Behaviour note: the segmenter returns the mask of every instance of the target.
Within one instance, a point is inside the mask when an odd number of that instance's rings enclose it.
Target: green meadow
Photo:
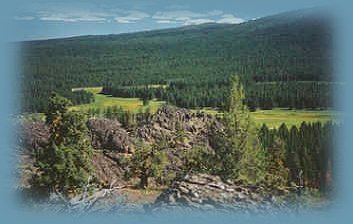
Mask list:
[[[331,121],[336,122],[338,117],[341,115],[337,112],[329,111],[318,111],[296,110],[275,109],[271,110],[260,110],[251,113],[256,124],[260,126],[265,123],[268,127],[273,128],[279,127],[282,123],[286,123],[287,126],[291,126],[295,125],[299,127],[302,122],[312,123],[310,122],[318,122],[325,123]]]
[[[257,126],[261,126],[262,124],[266,124],[270,128],[274,128],[279,127],[282,123],[286,123],[288,127],[293,125],[300,126],[302,122],[312,123],[313,122],[318,122],[325,123],[330,121],[337,122],[341,116],[340,112],[324,110],[323,111],[297,110],[291,110],[276,108],[278,109],[266,110],[258,110],[254,112],[251,112],[252,117]],[[215,110],[211,108],[207,108],[199,110],[212,115],[221,115],[222,113]]]
[[[114,107],[115,106],[120,107],[125,110],[133,112],[137,112],[141,110],[143,111],[147,109],[147,107],[153,112],[155,112],[161,105],[165,103],[164,101],[152,100],[150,101],[148,106],[144,106],[143,105],[143,101],[138,98],[122,98],[114,97],[107,95],[100,94],[102,87],[89,87],[85,88],[82,88],[85,90],[93,93],[95,97],[95,101],[93,103],[78,105],[79,106],[74,106],[70,109],[77,110],[81,110],[85,111],[89,109],[94,109],[98,108],[103,109],[110,107]]]
[[[303,122],[318,122],[325,123],[329,121],[337,121],[337,118],[341,116],[338,112],[330,111],[320,111],[298,110],[274,109],[272,110],[258,110],[254,112],[250,112],[253,118],[258,127],[265,123],[269,128],[274,128],[279,127],[282,123],[286,123],[289,127],[294,125],[299,126]],[[91,92],[95,95],[95,102],[89,104],[85,104],[72,107],[71,109],[76,110],[80,110],[85,111],[89,109],[94,109],[99,108],[103,110],[105,108],[116,106],[123,108],[124,110],[128,110],[132,112],[144,111],[149,107],[150,111],[155,112],[161,105],[165,104],[165,101],[151,100],[148,106],[143,106],[142,100],[138,98],[124,98],[114,97],[107,95],[100,94],[102,87],[88,87],[82,89]],[[201,111],[213,115],[221,115],[221,113],[216,110],[212,108],[205,108],[201,110],[192,110],[195,111]]]

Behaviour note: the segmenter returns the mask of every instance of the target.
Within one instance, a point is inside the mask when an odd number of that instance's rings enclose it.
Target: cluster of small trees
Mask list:
[[[50,95],[54,91],[67,98],[75,105],[82,104],[86,104],[94,102],[95,98],[93,93],[84,90],[74,91],[69,87],[73,85],[67,85],[67,80],[63,80],[59,78],[51,77],[44,75],[39,77],[43,80],[34,80],[30,77],[23,81],[21,91],[22,92],[21,99],[21,108],[22,112],[28,112],[35,113],[39,112],[43,113],[47,111],[49,106],[48,104]]]
[[[88,104],[94,102],[95,98],[94,99],[94,94],[90,92],[84,90],[80,90],[78,91],[74,91],[70,93],[63,95],[67,98],[75,105],[84,104]]]
[[[105,108],[102,109],[97,107],[98,108],[89,108],[86,112],[89,118],[90,117],[104,117],[110,119],[119,121],[123,127],[130,130],[130,129],[134,129],[137,125],[137,124],[141,124],[145,123],[150,119],[151,115],[151,113],[149,107],[146,108],[146,110],[137,112],[132,112],[128,110],[125,110],[121,107],[119,107],[115,105],[116,106],[109,106]]]

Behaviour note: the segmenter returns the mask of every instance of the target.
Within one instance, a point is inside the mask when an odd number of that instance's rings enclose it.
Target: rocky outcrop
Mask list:
[[[120,163],[119,165],[120,158],[124,156],[123,154],[129,153],[133,151],[133,147],[131,139],[126,131],[121,127],[119,122],[107,119],[93,119],[88,122],[89,135],[91,139],[93,147],[97,149],[93,158],[93,164],[96,177],[101,184],[109,186],[113,183],[113,186],[124,183],[123,176],[124,172],[124,168]],[[33,163],[32,152],[33,152],[48,144],[48,142],[50,135],[49,129],[45,122],[39,121],[34,122],[22,122],[19,127],[20,134],[19,136],[21,148],[25,149],[19,156],[20,164],[24,164],[29,168]],[[28,181],[32,174],[33,170],[27,170],[22,171],[22,186],[29,186]]]
[[[132,141],[127,131],[123,129],[118,121],[102,118],[100,119],[90,119],[87,124],[89,130],[89,134],[91,141],[92,146],[96,149],[103,150],[107,150],[125,153],[129,153],[133,152],[133,146]],[[22,122],[19,126],[19,139],[21,147],[31,151],[35,150],[46,145],[48,142],[50,135],[49,127],[42,121],[38,121],[34,122]]]
[[[172,176],[182,169],[182,158],[186,150],[191,150],[196,146],[206,148],[208,151],[213,152],[210,142],[209,136],[213,129],[222,126],[220,122],[216,118],[205,113],[195,113],[189,110],[168,105],[159,108],[155,114],[153,114],[147,123],[137,128],[135,136],[138,138],[142,139],[146,142],[159,144],[159,142],[163,140],[163,144],[168,143],[166,150],[169,162],[165,171],[165,176]]]
[[[45,146],[48,142],[50,136],[50,132],[48,127],[45,123],[44,121],[29,122],[28,120],[28,122],[24,122],[20,123],[18,127],[19,133],[19,146],[29,152],[33,152],[37,150],[41,147]]]
[[[198,210],[208,210],[221,209],[235,211],[235,210],[242,211],[248,211],[250,212],[271,209],[282,206],[284,206],[276,201],[276,197],[267,192],[265,196],[264,194],[265,190],[260,187],[241,186],[229,181],[227,182],[222,181],[219,177],[205,174],[198,174],[194,175],[187,175],[182,179],[174,182],[170,187],[157,198],[154,204],[154,209],[165,208],[182,207],[195,209]]]
[[[134,148],[130,137],[127,131],[121,127],[121,125],[118,121],[102,118],[100,119],[90,119],[87,125],[90,133],[91,141],[92,146],[97,149],[109,150],[124,153],[132,153]]]
[[[128,133],[121,125],[118,121],[104,118],[90,119],[87,124],[92,145],[95,149],[112,151],[124,153],[132,153],[134,150],[133,137],[141,138],[147,142],[152,143],[162,140],[167,140],[172,149],[190,149],[197,145],[201,145],[211,149],[208,136],[211,128],[214,127],[220,129],[222,125],[213,117],[204,113],[194,113],[190,110],[169,106],[163,106],[153,115],[147,123],[137,128],[135,133]],[[21,132],[21,142],[24,148],[32,149],[40,147],[47,144],[50,135],[49,130],[45,122],[38,121],[36,122],[26,122],[22,124],[20,128]]]
[[[113,187],[118,186],[124,184],[126,184],[124,177],[125,168],[120,163],[122,157],[126,155],[126,154],[116,152],[96,151],[94,154],[93,161],[93,165],[95,172],[95,176],[101,185],[107,187],[111,186]]]
[[[185,150],[192,149],[195,145],[204,146],[212,150],[210,146],[208,136],[211,128],[221,124],[213,117],[204,113],[194,113],[190,110],[169,106],[163,106],[132,133],[124,129],[118,121],[104,118],[99,118],[91,119],[87,122],[88,134],[92,145],[96,150],[93,161],[97,177],[101,183],[108,185],[114,181],[123,182],[122,176],[125,168],[119,162],[120,158],[127,154],[133,153],[134,149],[134,139],[140,138],[149,143],[157,143],[162,139],[168,141],[167,154],[170,162],[165,172],[166,176],[170,175],[172,179],[174,174],[181,170],[182,163],[181,158]],[[29,122],[23,124],[21,137],[24,148],[33,149],[37,149],[47,144],[50,135],[48,126],[44,122],[38,121],[36,122]],[[31,154],[26,154],[30,158]]]
[[[196,145],[203,145],[209,148],[208,139],[209,126],[217,120],[211,116],[204,113],[194,113],[189,110],[172,106],[164,106],[157,111],[152,117],[149,123],[137,129],[137,136],[148,142],[157,142],[163,139],[167,141],[173,148],[180,149],[190,149]]]

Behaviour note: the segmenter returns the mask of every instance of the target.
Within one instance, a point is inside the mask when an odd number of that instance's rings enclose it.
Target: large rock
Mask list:
[[[34,122],[30,121],[27,121],[20,123],[18,127],[19,133],[19,146],[24,149],[26,151],[31,153],[48,144],[49,136],[50,138],[50,132],[48,127],[45,123],[44,121],[38,121]]]
[[[151,118],[148,124],[146,124],[138,128],[136,135],[148,142],[157,142],[163,139],[168,141],[171,146],[176,149],[190,149],[197,145],[202,145],[208,148],[210,148],[208,140],[209,130],[211,124],[216,123],[220,124],[215,118],[204,113],[193,113],[192,111],[185,109],[167,105],[159,109]]]
[[[91,141],[92,146],[96,149],[107,150],[126,153],[131,153],[133,150],[133,145],[128,133],[125,129],[123,129],[118,121],[102,118],[100,119],[90,119],[87,125],[89,130],[89,134]],[[19,129],[20,133],[19,138],[20,142],[20,146],[28,150],[32,151],[44,146],[47,144],[50,136],[49,127],[42,121],[37,121],[35,122],[24,122],[20,124]]]
[[[129,153],[133,152],[133,145],[131,140],[127,131],[121,127],[121,125],[118,121],[102,118],[100,119],[90,119],[87,126],[90,132],[91,142],[94,148],[99,149],[115,151],[125,153]]]
[[[107,187],[112,186],[112,187],[119,186],[126,184],[126,180],[124,178],[125,167],[120,164],[121,158],[125,156],[126,156],[126,154],[115,152],[111,152],[103,151],[99,150],[94,153],[93,161],[93,165],[95,173],[95,176],[100,184]]]
[[[145,124],[137,128],[135,135],[140,138],[149,143],[158,143],[162,140],[168,142],[167,154],[170,162],[167,167],[165,175],[167,176],[176,173],[182,169],[182,158],[185,151],[191,150],[196,146],[205,148],[211,153],[214,151],[211,146],[209,136],[214,130],[214,128],[224,127],[216,118],[205,113],[195,113],[189,110],[168,105],[162,106],[164,107],[159,108],[157,112],[151,116],[150,120]]]
[[[176,181],[164,192],[156,199],[153,207],[158,210],[158,208],[173,207],[182,207],[205,210],[218,209],[244,211],[254,211],[274,208],[274,198],[269,193],[263,194],[264,190],[259,187],[242,186],[229,181],[225,182],[221,180],[218,176],[214,176],[205,174],[196,174],[194,175],[186,175],[183,179]]]

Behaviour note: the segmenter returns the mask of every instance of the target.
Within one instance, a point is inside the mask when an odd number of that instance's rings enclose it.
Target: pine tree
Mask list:
[[[270,185],[270,186],[283,187],[288,185],[289,172],[288,168],[284,165],[285,159],[285,147],[284,143],[280,138],[276,137],[272,145],[268,147],[267,152],[266,168],[267,172],[266,179],[266,183]]]
[[[72,105],[71,101],[63,97],[62,97],[56,93],[53,93],[51,97],[49,98],[48,109],[45,114],[46,116],[46,124],[49,125],[51,134],[52,141],[56,144],[60,144],[63,140],[63,136],[61,132],[62,125],[63,123],[62,119],[64,114],[68,112],[68,107]]]
[[[212,142],[213,142],[215,151],[215,168],[219,175],[225,179],[231,179],[240,180],[251,183],[258,182],[264,178],[265,166],[264,152],[260,146],[255,127],[250,117],[250,114],[247,107],[244,103],[245,97],[243,86],[241,84],[238,76],[233,76],[231,80],[231,85],[229,97],[228,109],[224,114],[223,120],[224,128],[224,133],[216,133]]]
[[[56,94],[51,97],[46,121],[50,128],[51,133],[49,143],[36,157],[35,165],[38,169],[37,174],[33,176],[33,184],[36,190],[46,193],[54,192],[58,191],[67,196],[73,195],[79,192],[86,183],[90,176],[93,177],[92,170],[92,161],[93,151],[87,137],[86,116],[79,112],[70,112],[67,107],[71,103],[66,99]]]

